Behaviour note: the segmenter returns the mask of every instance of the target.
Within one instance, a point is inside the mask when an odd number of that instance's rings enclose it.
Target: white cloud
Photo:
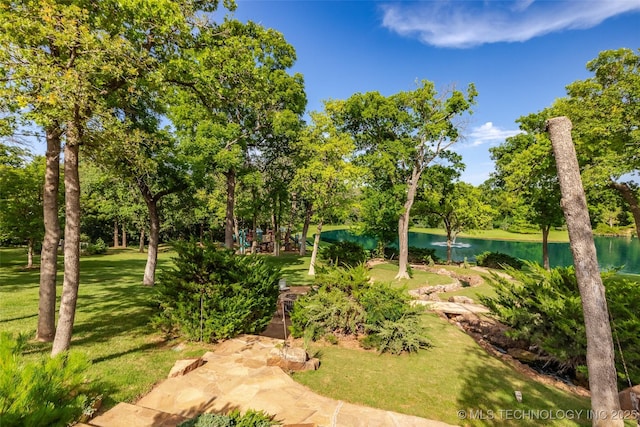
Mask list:
[[[469,142],[466,146],[476,147],[487,143],[493,145],[501,143],[507,138],[522,132],[518,129],[512,130],[504,129],[494,126],[492,122],[486,122],[486,123],[473,129],[467,139]]]
[[[435,0],[426,2],[392,3],[383,5],[383,26],[404,36],[415,37],[427,44],[442,47],[466,48],[488,43],[503,42],[520,42],[549,33],[570,29],[584,29],[594,27],[608,18],[621,14],[640,10],[640,0],[593,0],[589,1],[563,0],[550,1],[516,0],[512,2],[494,1],[466,1]]]

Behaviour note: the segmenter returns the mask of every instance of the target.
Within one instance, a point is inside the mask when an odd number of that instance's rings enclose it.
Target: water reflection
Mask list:
[[[521,242],[465,238],[458,238],[452,250],[452,257],[454,261],[462,262],[466,256],[469,261],[475,260],[475,255],[488,251],[505,253],[517,258],[542,263],[542,242]],[[640,242],[636,239],[621,237],[605,237],[598,236],[594,237],[600,268],[605,269],[622,267],[622,272],[640,274]],[[446,259],[446,241],[443,241],[443,236],[421,233],[409,232],[409,245],[424,248],[434,248],[438,257]],[[332,242],[345,240],[356,241],[368,249],[375,249],[377,240],[366,236],[357,236],[346,230],[335,230],[322,233],[321,237],[323,241]],[[568,243],[549,243],[549,253],[551,266],[566,266],[574,264]],[[397,242],[393,245],[397,247]]]

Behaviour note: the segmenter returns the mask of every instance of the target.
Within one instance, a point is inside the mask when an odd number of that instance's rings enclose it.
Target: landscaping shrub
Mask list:
[[[524,264],[521,260],[506,254],[498,252],[484,252],[476,256],[476,261],[477,265],[484,267],[498,269],[503,269],[508,266],[518,270],[521,269]]]
[[[275,310],[279,291],[278,283],[281,271],[276,267],[267,265],[261,257],[235,255],[231,250],[218,249],[211,243],[203,245],[192,240],[191,242],[177,242],[174,246],[178,256],[174,260],[175,268],[163,271],[159,276],[157,292],[159,314],[154,318],[154,324],[167,332],[175,332],[190,340],[213,342],[235,336],[242,333],[254,333],[262,331],[270,321]]]
[[[26,340],[23,336],[17,337],[2,331],[0,338],[0,421],[1,427],[24,426],[66,426],[79,418],[90,402],[84,374],[89,365],[86,358],[77,353],[61,353],[54,357],[45,356],[33,361],[25,361],[22,354]]]
[[[436,250],[432,248],[420,248],[412,246],[408,248],[408,262],[414,264],[429,264],[429,258],[434,263],[440,262],[439,258],[436,254]],[[385,257],[391,259],[392,257],[397,259],[399,250],[396,248],[385,248]]]
[[[90,255],[105,254],[107,251],[107,246],[102,238],[97,238],[95,242],[91,244],[90,240],[85,241],[81,242],[81,255]]]
[[[366,348],[377,348],[379,352],[388,352],[396,354],[404,352],[411,352],[429,346],[419,322],[419,311],[408,304],[408,298],[403,289],[395,289],[387,284],[371,283],[364,267],[360,266],[352,269],[334,268],[324,270],[316,279],[317,290],[296,300],[291,317],[291,332],[293,336],[316,340],[333,334],[338,336],[351,335],[355,336],[364,335],[361,344]]]
[[[326,260],[331,265],[345,267],[354,267],[365,262],[369,256],[367,251],[362,246],[357,243],[348,241],[341,241],[332,244],[322,249],[320,254],[322,259]]]
[[[506,269],[516,282],[495,276],[490,281],[496,292],[496,297],[479,297],[482,301],[500,321],[511,327],[512,331],[508,333],[512,338],[525,340],[553,358],[560,367],[568,371],[586,372],[586,335],[580,295],[573,267],[553,269],[549,272],[537,264],[527,263],[528,272]],[[640,334],[640,313],[637,309],[640,305],[640,283],[610,277],[606,279],[606,296],[610,313],[613,320],[614,342],[619,339],[632,383],[637,384],[640,380],[640,344],[637,339]],[[628,386],[627,379],[616,343],[616,364],[621,387]]]
[[[273,417],[261,411],[248,410],[243,416],[236,410],[227,415],[204,413],[194,418],[181,423],[178,427],[267,427],[277,424],[273,421]]]

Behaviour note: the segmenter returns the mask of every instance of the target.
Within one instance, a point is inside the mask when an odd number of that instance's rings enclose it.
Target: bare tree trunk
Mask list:
[[[67,138],[64,150],[65,213],[64,248],[64,277],[58,322],[52,348],[52,356],[69,349],[73,330],[79,285],[80,233],[80,184],[78,167],[79,143],[81,139],[77,118],[67,124]]]
[[[119,246],[119,230],[118,223],[117,219],[114,219],[113,239],[113,246],[114,248],[118,248]]]
[[[547,121],[547,127],[555,154],[562,197],[562,206],[567,224],[578,284],[582,301],[587,339],[587,362],[592,409],[595,415],[592,426],[605,427],[613,426],[620,427],[624,425],[623,420],[617,416],[620,410],[620,405],[617,388],[617,376],[614,361],[614,349],[604,286],[601,279],[587,206],[576,155],[571,135],[572,124],[567,117],[556,117]]]
[[[234,216],[235,194],[236,176],[234,170],[230,170],[225,173],[227,189],[226,194],[227,198],[226,205],[225,234],[225,247],[229,249],[233,249],[234,243],[233,239],[234,229]]]
[[[310,265],[308,275],[315,275],[315,267],[318,251],[322,226],[322,221],[318,222],[317,231],[315,236],[313,248],[311,256]]]
[[[144,253],[145,247],[145,228],[144,226],[140,228],[139,247],[139,251],[140,253]]]
[[[58,201],[60,166],[60,130],[57,126],[46,129],[47,150],[46,155],[46,164],[43,197],[44,238],[41,252],[38,321],[36,336],[37,341],[50,342],[54,340],[55,330],[56,288],[57,276],[57,252],[60,239],[60,227],[58,215]]]
[[[629,206],[634,219],[636,230],[636,236],[640,239],[640,207],[637,196],[628,184],[629,183],[619,183],[611,180],[609,184],[611,188],[612,188],[618,191]]]
[[[453,240],[451,231],[450,227],[446,226],[447,230],[446,229],[447,237],[447,264],[451,264],[452,262],[452,248]]]
[[[272,216],[272,224],[274,232],[273,235],[273,252],[272,252],[274,256],[280,256],[280,232],[279,230],[280,226],[277,214],[274,212]],[[274,204],[277,206],[279,203]]]
[[[405,203],[403,213],[400,215],[398,223],[399,247],[399,269],[395,279],[409,279],[410,277],[408,271],[408,233],[410,218],[410,212],[414,201],[418,183],[420,176],[420,172],[415,167],[412,173],[412,177],[407,189],[407,199]]]
[[[301,238],[299,244],[300,244],[299,253],[302,256],[306,256],[307,236],[313,211],[313,207],[311,203],[306,203],[305,217],[302,232]]]
[[[29,269],[33,267],[33,263],[34,243],[34,239],[29,237],[28,242],[27,265],[26,268]]]
[[[150,228],[147,260],[143,280],[143,284],[146,286],[154,286],[155,282],[155,274],[157,263],[159,240],[160,221],[157,206],[157,202],[155,198],[152,198],[146,201],[148,206],[150,221]]]
[[[122,227],[122,247],[125,248],[127,247],[127,238],[126,227],[126,223],[124,222],[123,221],[121,225]]]
[[[543,261],[543,266],[546,270],[550,270],[550,265],[548,245],[548,238],[551,226],[549,225],[542,225],[542,239]]]

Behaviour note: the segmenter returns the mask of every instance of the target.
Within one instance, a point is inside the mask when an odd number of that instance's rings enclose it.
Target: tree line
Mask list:
[[[497,170],[485,184],[475,186],[459,181],[464,162],[455,149],[478,97],[474,84],[437,90],[434,82],[421,81],[414,89],[383,97],[379,92],[357,93],[347,99],[326,101],[323,111],[310,113],[305,121],[306,98],[303,75],[289,72],[296,59],[295,50],[279,32],[250,22],[213,18],[219,2],[194,0],[63,1],[4,1],[0,13],[4,25],[0,35],[0,132],[6,137],[0,147],[2,204],[0,230],[3,242],[27,243],[31,253],[40,244],[40,298],[37,339],[53,342],[53,355],[69,348],[78,292],[80,244],[83,233],[92,239],[113,237],[113,246],[125,245],[134,234],[148,257],[142,283],[153,286],[159,242],[189,236],[222,241],[231,249],[246,230],[255,237],[259,228],[275,230],[270,248],[276,255],[298,235],[299,251],[304,255],[311,224],[316,225],[311,274],[323,225],[334,222],[361,224],[362,231],[377,238],[384,245],[399,240],[399,279],[408,277],[408,230],[412,225],[444,226],[450,246],[460,231],[496,227],[520,231],[540,227],[545,241],[551,228],[562,226],[559,191],[543,123],[549,117],[561,114],[571,117],[576,130],[576,141],[589,191],[593,225],[623,226],[640,222],[636,184],[626,177],[636,170],[638,139],[638,54],[628,49],[604,52],[587,66],[594,76],[567,86],[567,95],[545,110],[518,119],[522,132],[491,151]],[[34,132],[46,141],[46,156],[32,156],[9,141]],[[55,326],[57,251],[63,237],[64,277],[59,319]],[[228,0],[223,6],[232,11],[236,5]]]

